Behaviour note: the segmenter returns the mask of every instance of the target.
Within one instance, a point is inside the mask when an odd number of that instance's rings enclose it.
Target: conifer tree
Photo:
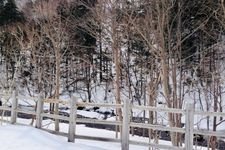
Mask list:
[[[15,0],[0,0],[0,27],[4,27],[0,29],[4,29],[0,32],[1,42],[1,54],[4,58],[6,63],[7,72],[9,68],[11,68],[12,72],[11,71],[11,76],[8,76],[8,72],[7,75],[7,79],[13,78],[14,77],[15,69],[15,60],[19,55],[20,48],[17,40],[16,39],[14,34],[12,34],[12,31],[14,27],[17,27],[17,23],[21,23],[25,21],[25,19],[23,15],[18,9],[16,5]]]
[[[0,2],[0,7],[2,11],[0,11],[0,26],[18,22],[23,22],[25,19],[23,15],[19,10],[18,12],[18,9],[15,3],[15,0],[8,0],[5,4],[4,6],[4,1],[2,0]]]
[[[170,16],[170,22],[172,29],[174,33],[180,28],[182,34],[181,37],[182,42],[180,46],[182,47],[181,54],[181,59],[185,59],[186,64],[192,64],[200,61],[198,56],[196,53],[200,54],[202,50],[213,45],[218,41],[221,31],[224,32],[224,28],[221,25],[220,19],[218,17],[221,11],[220,1],[216,0],[215,1],[207,0],[195,0],[191,1],[187,0],[182,0],[180,1],[176,0],[173,6]],[[172,38],[175,45],[176,44],[177,38],[175,33]],[[180,20],[180,26],[178,24]]]

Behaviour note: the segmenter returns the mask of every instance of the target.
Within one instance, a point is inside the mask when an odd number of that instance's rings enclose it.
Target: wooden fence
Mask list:
[[[12,94],[12,107],[0,106],[0,110],[11,111],[11,117],[10,124],[17,124],[17,114],[18,112],[26,114],[30,114],[36,116],[36,122],[35,127],[52,133],[68,137],[68,142],[73,142],[77,139],[83,139],[96,140],[116,142],[121,142],[122,150],[129,150],[129,144],[139,145],[158,148],[160,149],[177,150],[193,150],[193,138],[194,134],[210,136],[225,137],[225,133],[216,131],[206,131],[198,130],[194,129],[194,115],[201,115],[210,116],[225,117],[225,113],[219,112],[212,112],[194,111],[194,107],[193,104],[188,103],[185,110],[169,108],[164,108],[145,106],[137,106],[131,105],[129,101],[124,101],[124,104],[113,104],[97,103],[78,103],[76,98],[73,96],[69,102],[53,99],[46,99],[41,95],[35,98],[33,97],[25,97],[17,94],[19,93],[15,91]],[[130,127],[135,127],[155,130],[160,131],[167,131],[181,133],[185,134],[185,147],[180,147],[165,145],[150,143],[141,142],[133,141],[129,139],[130,133]],[[137,123],[131,121],[131,109],[134,109],[160,112],[175,113],[185,115],[185,128],[171,127],[164,126],[160,125],[156,125],[145,123]],[[83,123],[102,124],[109,125],[122,126],[122,134],[121,139],[112,138],[90,137],[92,136],[76,135],[76,123]],[[123,121],[112,121],[92,119],[82,118],[77,118],[77,107],[80,106],[106,107],[115,108],[121,108],[123,113]],[[42,123],[43,117],[48,117],[48,118],[64,120],[69,122],[69,126],[68,133],[57,132],[52,130],[42,128]],[[45,113],[43,110],[44,103],[56,103],[70,106],[70,113],[69,117],[55,114]],[[36,100],[37,102],[36,111],[30,111],[18,108],[18,99]]]

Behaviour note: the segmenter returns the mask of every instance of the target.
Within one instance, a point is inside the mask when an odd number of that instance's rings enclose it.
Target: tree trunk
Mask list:
[[[56,86],[55,91],[55,99],[59,99],[59,96],[60,92],[59,94],[60,88],[60,62],[61,58],[60,54],[60,50],[58,47],[56,50],[56,75],[55,82]],[[55,119],[55,131],[59,131],[59,119]],[[58,115],[59,113],[59,105],[57,102],[55,105],[55,114]]]
[[[166,53],[162,53],[162,57],[161,55],[162,61],[161,59],[162,71],[161,76],[163,88],[163,92],[165,97],[168,108],[172,108],[172,103],[170,95],[169,82],[169,73],[168,68],[169,66],[167,62],[165,61],[167,60],[165,54]],[[168,113],[168,117],[169,125],[170,127],[174,127],[175,126],[174,115],[172,113]],[[175,145],[177,145],[176,138],[176,134],[175,132],[171,132],[170,135],[172,144]]]

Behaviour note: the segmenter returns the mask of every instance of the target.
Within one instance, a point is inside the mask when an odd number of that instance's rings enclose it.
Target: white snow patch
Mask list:
[[[9,125],[5,125],[0,127],[0,140],[1,150],[31,150],[29,149],[36,150],[42,150],[40,149],[47,150],[62,150],[60,149],[72,150],[76,149],[77,150],[104,150],[104,149],[97,147],[99,148],[92,146],[88,146],[84,144],[74,143],[76,144],[67,142],[61,137],[42,131],[32,127],[26,126]]]

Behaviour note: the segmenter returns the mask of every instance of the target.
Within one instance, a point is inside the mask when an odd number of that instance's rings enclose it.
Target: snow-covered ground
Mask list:
[[[75,143],[71,143],[67,142],[67,138],[51,134],[41,130],[39,130],[33,127],[27,126],[11,125],[3,123],[0,126],[0,140],[1,150],[31,150],[29,149],[36,150],[62,150],[60,149],[70,150],[74,149],[79,150],[121,150],[121,144],[119,143],[109,142],[95,141],[76,139]],[[76,134],[81,135],[85,135],[97,137],[106,137],[111,138],[115,137],[115,132],[99,129],[89,128],[82,125],[77,125],[76,130]],[[54,125],[51,120],[43,120],[43,128],[53,129]],[[143,146],[130,145],[130,150],[148,150],[148,148]],[[68,124],[60,123],[60,131],[67,133],[68,129]],[[18,123],[22,123],[28,125],[32,121],[28,119],[22,119],[18,118]],[[148,141],[148,138],[136,137],[136,136],[131,139],[136,139],[139,141]],[[4,117],[4,119],[10,119],[5,117]]]
[[[75,143],[71,143],[67,142],[67,138],[51,134],[41,130],[39,130],[33,127],[29,126],[10,125],[5,123],[0,123],[0,146],[1,144],[0,150],[58,150],[62,150],[60,149],[69,150],[121,150],[121,143],[86,140],[76,139]],[[100,129],[89,128],[84,125],[76,125],[76,135],[84,135],[89,136],[98,137],[115,138],[115,132],[106,130]],[[43,128],[54,129],[54,123],[50,120],[43,120]],[[144,142],[148,143],[150,139],[146,138],[137,136],[130,136],[130,140]],[[134,145],[130,145],[130,150],[148,150],[148,147]],[[60,131],[67,133],[68,129],[68,124],[60,123]],[[17,122],[22,123],[26,125],[30,124],[31,120],[18,118]],[[165,145],[171,145],[172,142],[159,140],[159,143]],[[196,150],[205,150],[205,148],[195,147]],[[4,117],[5,120],[10,118]]]
[[[98,147],[90,146],[83,144],[76,143],[74,144],[67,142],[63,138],[37,129],[32,127],[26,126],[11,125],[7,125],[5,126],[1,126],[0,129],[0,140],[1,150],[59,150],[63,149],[68,150],[75,150],[73,149],[80,150],[104,150],[102,147],[102,149]]]

